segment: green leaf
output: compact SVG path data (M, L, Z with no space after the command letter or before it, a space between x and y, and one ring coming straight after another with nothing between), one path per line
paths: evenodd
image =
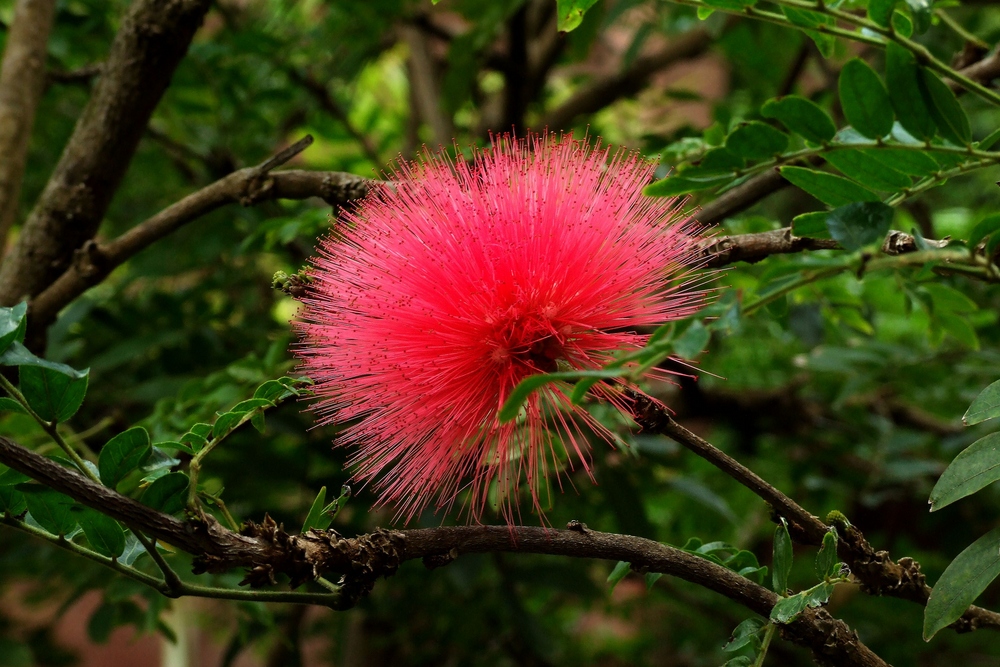
M792 545L785 521L782 517L780 524L777 526L774 536L772 572L772 581L773 591L783 596L788 587L788 579L791 569L793 557Z
M859 150L837 150L826 155L826 160L846 176L871 188L884 191L895 192L912 186L912 181L910 177L903 173L873 160Z
M27 507L23 494L12 485L0 485L0 510L11 516L17 516L26 511Z
M908 5L913 21L916 34L923 34L930 28L933 9L930 0L905 0L907 7Z
M643 195L657 197L669 197L696 192L728 183L732 180L729 176L720 178L701 180L693 180L677 176L671 176L655 182L643 188Z
M0 365L19 366L21 390L32 409L45 421L65 421L74 414L82 402L86 392L89 370L78 371L64 364L60 364L44 360L33 354L17 341L11 343L0 357Z
M698 159L692 162L692 167L681 169L680 174L685 177L690 178L696 176L711 176L722 173L731 173L738 169L742 169L745 165L745 160L724 147L719 147L708 150Z
M523 404L533 392L546 384L562 381L573 381L590 378L603 379L620 377L629 371L623 369L600 369L602 370L573 371L531 375L523 379L514 389L507 398L499 411L498 418L502 424L511 421L517 417Z
M909 17L901 11L895 10L891 17L891 24L894 31L900 35L908 38L912 36L913 32L913 24Z
M979 309L977 304L962 292L944 284L936 283L927 283L919 288L931 296L935 313L946 312L964 314L971 313Z
M0 512L4 512L9 516L17 516L23 513L28 509L28 505L24 501L24 494L19 491L12 485L4 485L0 487Z
M973 227L968 236L967 242L968 248L975 248L987 237L1000 230L1000 213L994 213L981 220Z
M323 515L323 511L326 501L327 486L323 486L318 493L307 515L300 532L305 533L309 530L318 526L319 522Z
M214 424L212 434L213 439L217 440L221 437L229 434L245 416L245 412L228 411L219 415Z
M817 607L827 602L835 587L836 582L823 582L807 590L786 598L780 599L772 609L770 619L775 622L784 624L792 622L801 612L810 607Z
M570 32L579 27L583 20L585 13L595 4L597 0L557 0L557 14L558 30L562 32Z
M1000 479L1000 433L993 433L978 440L961 452L944 471L932 490L930 497L931 512L936 511L958 500L974 493L988 485Z
M941 169L938 163L925 153L921 151L880 147L878 148L861 149L861 152L873 160L884 166L910 175L923 176L931 174Z
M186 503L189 484L189 479L187 475L181 472L171 472L157 479L146 489L141 498L142 502L148 506L168 514L173 514L183 509Z
M695 320L673 343L673 347L679 357L686 359L693 359L703 352L710 341L711 333L699 320Z
M894 213L894 208L880 202L855 202L835 209L828 214L827 224L831 237L847 250L854 251L885 237L891 225Z
M76 528L77 520L70 508L74 505L74 501L70 498L47 487L32 483L18 485L16 489L23 493L29 515L43 528L56 535L66 535L70 533Z
M230 409L231 412L245 413L251 410L256 410L276 407L272 400L256 397L251 399L245 400L239 403Z
M981 150L990 150L999 139L1000 141L1000 128L993 131L977 144L977 148Z
M773 622L785 624L790 622L796 618L800 613L806 609L808 602L804 593L799 593L789 597L779 599L771 611L770 618Z
M288 397L293 395L292 391L282 383L276 380L269 380L258 387L254 394L253 398L258 399L263 399L275 403Z
M127 474L143 465L152 453L149 436L144 427L133 427L115 436L104 445L99 454L98 465L100 479L107 486L114 489L117 485Z
M726 139L726 148L737 155L750 159L768 159L783 152L788 147L788 136L767 124L756 121L750 121L739 125Z
M0 412L4 411L23 414L28 414L27 410L19 403L13 399L6 397L0 397Z
M759 645L759 639L758 634L765 624L761 619L753 617L743 621L735 628L730 637L729 641L723 648L723 652L734 652L741 649L757 640L755 647Z
M781 9L790 22L800 27L809 28L814 28L823 25L831 24L830 18L821 13L792 7L783 5Z
M935 135L935 123L925 101L918 65L912 53L894 42L889 42L886 46L886 81L888 92L896 117L904 129L915 138L928 140Z
M4 465L0 464L0 486L11 486L30 481L30 477L18 471L12 469Z
M837 575L839 571L839 561L837 552L838 538L835 527L830 529L824 536L821 548L817 554L815 568L817 576L822 580Z
M971 140L971 129L969 120L953 91L933 72L926 68L920 68L920 82L926 95L927 105L941 136L959 145L968 145Z
M616 585L630 572L630 563L623 561L619 561L609 575L607 581L610 585L610 589L613 590Z
M961 420L967 425L973 425L1000 416L1000 379L991 384L981 392L973 402Z
M190 455L193 456L197 453L190 445L175 441L165 441L156 443L152 446L156 448L167 450L174 450L181 451Z
M797 215L792 221L792 234L797 237L814 238L831 238L826 222L829 211L818 211Z
M873 192L843 177L802 167L786 166L780 168L780 172L785 179L829 206L836 207L860 201L879 202L880 198Z
M857 57L845 63L839 78L839 89L841 105L847 121L861 134L871 139L879 139L889 134L892 128L894 117L889 95L878 76L867 63Z
M649 572L644 575L647 590L651 590L655 584L664 574L657 572Z
M13 342L23 342L24 337L26 330L26 320L27 302L22 302L15 306L8 308L0 308L0 353L3 353Z
M118 558L121 563L131 567L140 555L147 553L145 548L132 531L128 531L126 535L125 546L122 555Z
M709 7L733 11L737 11L741 10L745 7L754 5L757 0L702 0L704 5Z
M837 582L823 582L804 592L807 607L816 607L827 603L835 587Z
M923 629L923 637L927 642L940 630L946 627L959 618L969 606L1000 573L1000 528L996 528L983 536L967 548L952 561L933 588L925 610Z
M893 11L895 7L897 0L869 0L867 11L870 19L878 25L885 28L889 27Z
M74 507L73 510L88 541L94 550L106 556L117 558L125 551L125 533L117 521L101 513L89 508L81 507Z
M789 130L798 134L808 141L818 144L832 140L836 132L836 128L830 116L817 105L811 101L799 96L792 95L770 100L763 105L761 112L764 117L778 120Z

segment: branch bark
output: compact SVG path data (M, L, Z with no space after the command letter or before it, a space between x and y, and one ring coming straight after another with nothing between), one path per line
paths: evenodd
M380 530L353 538L343 538L334 531L315 531L291 536L267 516L262 524L249 524L241 536L225 529L209 517L184 522L145 506L0 436L0 462L129 526L195 555L197 571L222 571L237 567L251 568L245 580L253 586L273 584L276 573L289 574L294 586L328 573L342 574L343 608L351 606L374 585L378 578L392 575L403 561L421 559L428 568L444 566L463 554L499 552L529 553L630 562L634 570L674 575L713 590L766 617L779 596L737 573L687 552L643 538L592 531L574 521L566 531L535 527L467 526L391 531ZM821 665L860 667L886 667L886 663L863 644L845 623L831 617L824 609L809 609L792 623L782 627L784 637L813 651L816 661Z
M53 321L60 310L88 289L104 280L112 270L142 250L187 224L227 204L238 203L246 207L277 199L302 199L318 197L335 206L363 197L367 191L369 180L355 175L339 172L318 172L301 170L267 171L259 165L234 172L175 203L105 244L90 239L75 255L73 261L66 271L31 302L32 331L43 330Z
M25 297L37 295L67 268L75 250L93 237L128 166L144 129L210 5L210 0L139 0L130 7L113 42L101 75L68 143L41 196L25 223L17 242L0 267L0 305L12 305Z
M800 506L794 501L734 459L675 421L663 406L640 394L633 394L635 419L643 431L666 435L694 453L700 456L752 491L769 505L775 514L786 519L792 539L804 545L820 546L829 526ZM867 593L901 598L926 605L932 589L927 584L919 563L907 557L894 562L886 551L875 552L859 530L841 518L830 523L837 527L839 536L838 554ZM971 605L962 616L950 626L959 633L981 628L1000 630L1000 614Z
M742 184L727 191L700 209L694 216L699 221L706 225L713 225L750 207L762 199L779 190L790 185L777 170L770 170L751 178Z
M567 129L578 116L595 112L622 98L636 94L646 86L653 75L678 61L694 58L707 50L714 40L708 31L702 28L696 28L677 37L659 52L637 58L629 67L606 78L595 81L581 89L560 106L542 116L538 123L539 127L555 131Z
M46 82L45 65L48 41L55 15L55 0L20 0L16 3L0 69L0 171L0 257L4 252L7 235L17 215L20 193L31 135L38 104L45 89Z

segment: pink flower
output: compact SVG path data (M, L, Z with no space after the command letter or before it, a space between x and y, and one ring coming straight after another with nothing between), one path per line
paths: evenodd
M471 162L433 157L400 166L393 185L376 188L356 210L342 214L337 229L321 241L299 325L302 369L314 379L320 422L345 425L337 444L351 447L356 480L372 483L381 504L393 505L407 521L432 502L449 510L465 488L471 517L476 521L491 498L499 504L507 523L513 522L521 479L530 487L534 508L541 513L540 494L547 474L577 460L589 471L588 431L611 443L614 436L585 410L568 401L568 385L549 384L528 399L522 420L499 424L497 412L517 383L528 375L564 369L596 369L612 360L613 351L641 348L648 337L636 331L689 316L704 303L704 295L686 279L697 239L693 221L681 219L679 200L647 198L640 193L656 166L634 155L590 148L571 138L532 137L525 141L503 137ZM592 392L626 411L629 403L615 386L603 384Z

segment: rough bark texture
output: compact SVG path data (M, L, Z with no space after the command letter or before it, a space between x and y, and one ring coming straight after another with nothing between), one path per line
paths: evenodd
M232 533L207 516L184 522L145 506L0 436L0 462L5 464L133 528L196 555L196 571L222 571L237 567L250 568L244 581L252 586L272 585L278 573L290 576L293 586L329 573L341 574L343 608L349 607L370 590L378 578L392 575L403 561L421 559L429 569L446 565L463 554L495 552L529 553L630 562L634 571L672 574L723 595L766 617L778 599L776 594L728 569L684 551L643 538L592 531L580 522L571 522L565 531L536 527L466 526L394 531L379 530L352 538L343 538L334 531L313 530L299 535L290 534L268 517L260 524L249 523L241 534ZM860 667L886 667L886 663L865 646L847 626L821 609L808 610L781 630L787 639L812 650L820 665Z
M874 551L862 534L842 517L835 514L829 517L825 523L801 507L796 502L737 461L675 421L662 406L642 395L633 394L635 419L643 431L666 435L709 462L752 491L770 506L774 515L787 519L790 536L800 544L820 546L826 533L835 525L838 530L838 555L847 565L864 590L872 594L896 597L926 605L931 590L920 570L920 564L907 556L894 562L886 551ZM1000 630L1000 614L971 605L960 618L950 626L960 633L983 627Z
M209 0L138 0L129 10L115 38L94 90L44 191L25 223L17 242L0 267L0 305L11 305L42 290L68 267L74 252L95 234L133 155L147 123L210 5Z
M237 171L171 205L113 240L103 243L88 240L74 255L73 261L65 272L31 302L31 324L33 332L45 328L53 321L60 310L88 289L104 280L111 271L137 253L180 228L222 206L237 202L245 206L276 199L301 199L319 197L336 206L364 196L367 191L368 179L340 172L321 172L290 170L261 174L259 168L253 167Z
M14 15L7 37L0 73L0 256L2 256L8 231L16 218L27 153L37 108L46 86L45 64L47 45L55 14L55 0L19 0L15 6Z

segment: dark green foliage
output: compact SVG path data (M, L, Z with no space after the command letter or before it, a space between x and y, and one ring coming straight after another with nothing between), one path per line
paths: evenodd
M508 126L504 62L513 25L571 30L553 42L553 69L533 85L517 130L536 126L590 85L624 73L695 28L712 36L707 50L644 86L637 96L583 111L550 132L573 130L663 160L647 195L691 195L687 208L705 207L776 167L791 185L713 219L717 238L792 227L794 236L837 240L844 249L773 255L754 263L732 263L708 280L717 300L703 313L655 333L653 345L617 368L553 379L622 441L589 443L592 465L553 476L547 521L557 529L576 519L596 530L630 532L675 545L785 595L773 619L785 623L810 606L825 605L890 664L975 664L1000 652L996 634L942 631L971 601L996 610L998 491L994 484L1000 331L995 277L948 270L977 247L980 266L1000 248L996 160L981 166L965 147L991 152L1000 138L998 109L973 91L955 95L941 69L897 42L854 45L830 32L852 27L819 11L741 0L710 0L697 9L660 2L482 2L475 0L278 3L269 1L215 6L159 105L101 227L100 239L111 239L235 169L257 163L309 132L318 140L288 167L379 176L389 159L439 142L418 106L402 25L421 26L435 61L440 108L461 150ZM314 428L306 384L293 380L294 300L271 288L272 275L300 271L320 237L339 224L329 204L317 198L222 206L147 248L62 311L41 349L23 347L33 332L24 306L0 311L0 364L37 412L90 462L106 486L180 517L191 495L224 526L269 514L288 528L334 529L344 536L399 525L366 487L327 494L350 481L349 452L331 447L343 425ZM350 611L318 614L302 631L326 640L330 665L361 645L365 665L753 665L772 624L712 592L659 573L633 573L629 564L515 554L463 555L443 569L408 562ZM758 497L666 437L640 432L614 409L593 402L595 384L629 375L635 363L677 374L649 389L695 430L819 516L838 507L878 550L917 559L935 590L929 608L843 586L832 530L821 548L795 546ZM39 600L72 602L91 589L104 595L87 628L95 641L105 641L119 625L170 635L160 616L171 602L158 593L26 534L0 526L0 562L6 582L31 583ZM159 573L137 536L114 521L0 466L0 511L153 576ZM991 45L999 35L987 7L873 0L839 9L895 29L946 65L965 43L930 11L940 8ZM42 191L94 83L52 81L40 104L17 219L20 223ZM128 2L61 3L45 67L69 72L103 61ZM261 655L289 638L286 607L234 602L226 611L229 651ZM0 433L52 457L55 445L17 400L0 397ZM910 235L921 253L947 252L952 259L909 264L879 249L890 229ZM43 665L36 649L0 617L0 657ZM162 553L184 580L236 589L243 572L194 577L190 557L171 550ZM808 666L812 659L776 634L764 664ZM407 527L430 527L464 521L429 511ZM191 489L190 461L206 449L196 488ZM786 25L752 21L754 11Z

